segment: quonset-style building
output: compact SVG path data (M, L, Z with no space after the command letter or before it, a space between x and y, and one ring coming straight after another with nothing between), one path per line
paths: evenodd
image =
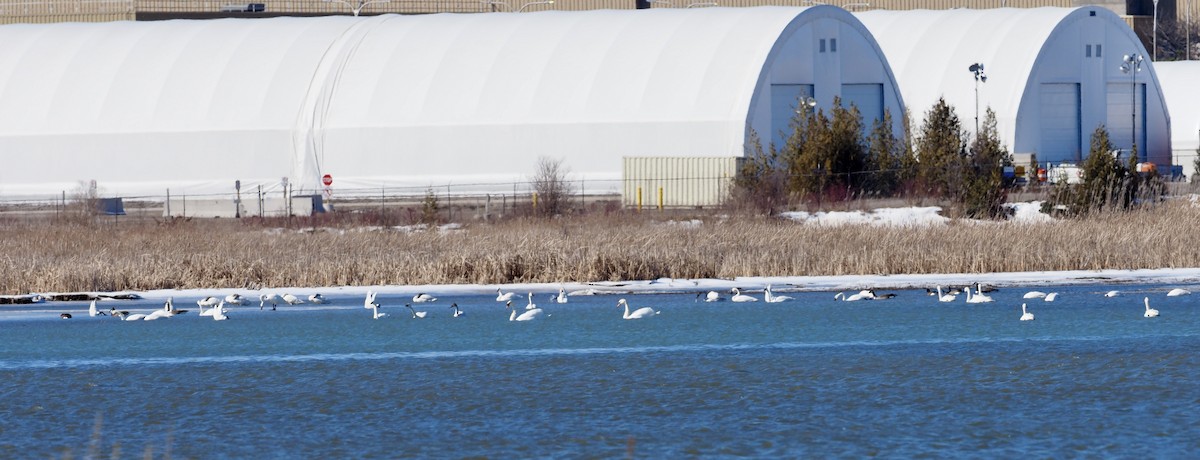
M1171 140L1173 151L1173 163L1182 167L1182 173L1195 182L1195 163L1200 147L1200 61L1177 61L1175 62L1156 62L1154 66L1169 107L1171 116Z
M1148 54L1127 24L1109 10L1100 7L966 10L875 11L856 13L882 47L898 81L913 124L918 127L940 96L955 109L966 130L974 131L977 80L970 66L983 63L987 81L978 83L978 107L980 120L988 106L995 110L1000 138L1014 155L1035 154L1039 163L1080 162L1090 151L1090 136L1099 125L1107 126L1114 147L1128 150L1135 133L1140 157L1159 165L1171 164L1170 127L1166 104ZM1141 70L1127 73L1121 70L1125 55L1142 55Z
M797 97L814 96L819 107L828 108L836 95L860 108L869 123L887 110L896 115L903 111L896 83L877 43L852 14L834 7L767 7L404 16L291 18L130 23L18 25L0 29L0 156L5 164L2 194L54 194L94 178L109 195L228 192L237 178L245 189L259 184L275 190L286 176L297 191L319 191L321 174L333 174L338 190L481 183L526 180L541 157L561 160L568 169L591 180L620 179L623 157L740 158L751 131L769 140L795 115Z

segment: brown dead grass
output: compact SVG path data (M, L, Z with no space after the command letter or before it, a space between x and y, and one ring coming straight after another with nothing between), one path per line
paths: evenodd
M562 282L672 278L725 278L759 276L996 272L1189 267L1200 264L1200 209L1180 201L1148 210L1043 224L954 222L945 226L922 227L814 226L768 218L703 216L700 227L673 224L651 212L641 215L620 213L550 220L531 219L469 224L460 230L403 232L346 226L299 229L272 229L237 221L189 221L167 226L137 223L76 225L30 222L0 223L0 293L15 294L34 292L143 290L175 288L260 288L298 286L385 285L465 283Z

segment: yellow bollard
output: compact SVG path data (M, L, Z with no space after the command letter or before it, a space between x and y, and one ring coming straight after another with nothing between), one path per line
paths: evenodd
M636 199L637 209L640 213L642 209L642 189L639 185L639 187L637 187L637 197Z
M659 186L658 191L658 208L660 211L664 209L664 188Z
M536 191L532 193L532 205L534 210L536 211L538 202L538 195Z

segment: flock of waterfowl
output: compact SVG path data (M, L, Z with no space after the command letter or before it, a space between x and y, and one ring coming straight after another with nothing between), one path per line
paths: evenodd
M188 310L174 308L173 298L168 298L161 309L154 310L149 313L132 313L111 308L107 311L97 309L96 300L92 300L89 310L89 316L109 316L126 321L149 321L185 314ZM198 300L199 316L206 316L218 321L229 319L227 305L247 306L251 301L247 298L235 293L221 298L211 296ZM966 303L986 303L995 301L987 293L996 290L976 283L974 292L970 286L943 290L941 286L926 290L928 295L936 297L939 302L955 302L959 295L965 294ZM534 303L534 295L531 291L527 297L528 301L524 308L514 307L513 299L520 296L512 292L505 292L498 288L496 302L504 302L506 309L511 310L509 321L530 321L549 315ZM272 310L276 310L279 304L297 305L306 303L304 299L288 293L280 295L272 293L259 295L259 309L264 310L269 303ZM874 289L865 289L853 294L837 293L833 299L840 301L882 300L894 298L896 294L877 294ZM650 307L643 307L632 310L626 299L622 298L617 301L617 308L624 308L623 319L642 319L657 316L660 312ZM426 293L418 293L412 297L412 302L404 305L413 319L429 318L428 312L413 307L412 303L436 303L437 298ZM388 318L388 313L381 312L376 292L368 291L364 303L364 308L372 310L372 319ZM1023 299L1041 299L1046 302L1054 302L1059 294L1055 292L1030 291L1022 295ZM767 285L763 292L763 300L771 304L793 300L790 296L774 294L771 285ZM744 293L737 287L731 289L728 300L734 302L758 302L758 298ZM695 301L715 302L727 300L718 291L698 292ZM1145 318L1159 317L1159 311L1150 307L1149 298L1145 297L1143 302ZM551 297L551 302L563 304L568 303L568 293L561 288L557 295ZM1029 321L1035 319L1033 313L1029 312L1027 303L1022 303L1020 321ZM324 304L329 303L320 293L307 296L307 303ZM454 302L450 307L453 318L465 316L465 312ZM1171 297L1191 294L1189 290L1176 288L1165 294ZM1120 295L1119 290L1105 292L1104 297L1116 297ZM62 319L73 318L70 313L60 313Z

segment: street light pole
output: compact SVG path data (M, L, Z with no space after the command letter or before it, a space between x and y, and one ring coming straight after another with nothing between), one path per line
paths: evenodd
M1152 29L1153 37L1152 44L1153 42L1152 59L1153 61L1157 61L1157 19L1158 7L1159 0L1153 0L1153 25Z
M1136 79L1137 73L1141 71L1141 64L1144 58L1139 54L1136 53L1123 56L1123 64L1120 66L1121 72L1130 74L1131 80L1131 148L1137 154L1136 133L1137 117L1136 119L1137 84Z
M984 64L980 63L975 63L970 66L968 70L974 74L975 84L975 125L976 128L975 133L977 138L979 134L979 82L986 82L987 78L986 74L984 72Z

